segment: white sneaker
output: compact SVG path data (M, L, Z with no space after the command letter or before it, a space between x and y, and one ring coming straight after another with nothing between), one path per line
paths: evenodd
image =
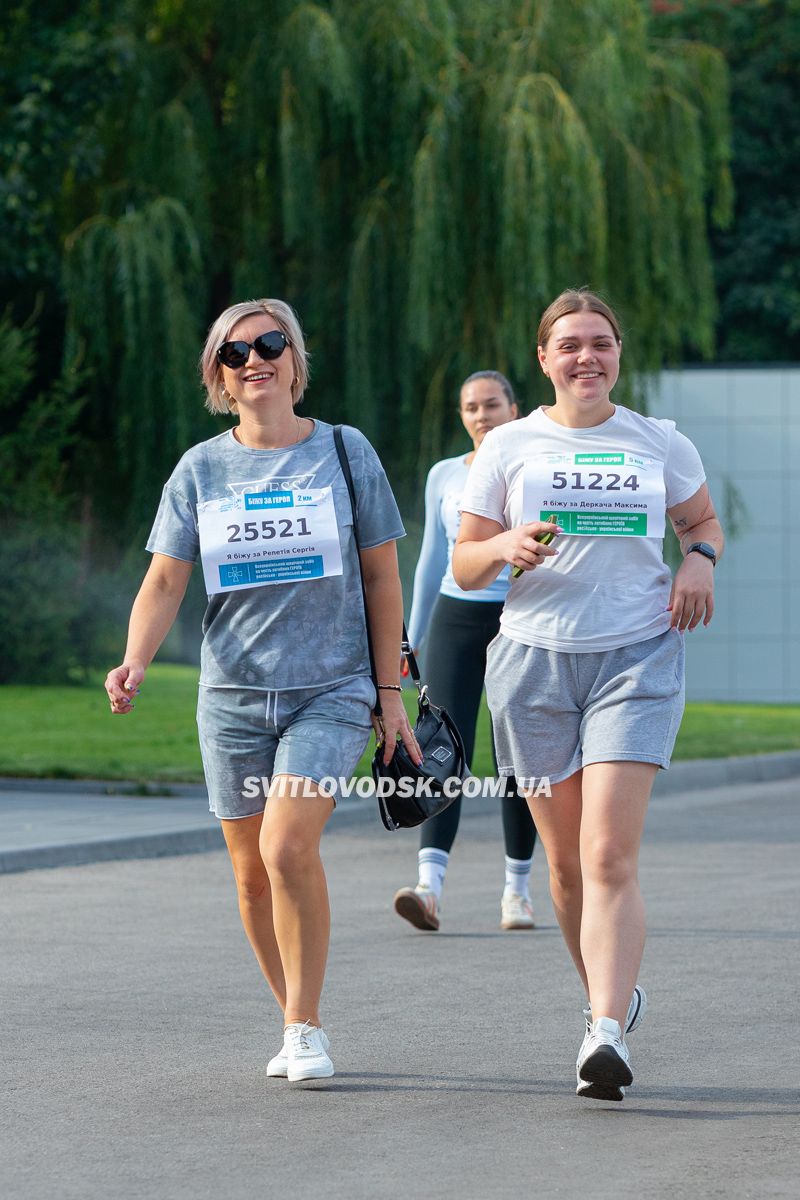
M637 983L627 1012L625 1024L625 1036L636 1030L641 1023L647 1009L647 996L642 986ZM586 1022L587 1032L591 1031L592 1021L592 1013L591 1006L587 1006L582 1010Z
M291 1082L313 1079L328 1078L334 1075L334 1066L327 1053L328 1040L322 1029L306 1022L288 1024L285 1029L285 1047L287 1054L287 1078Z
M396 912L418 929L428 931L438 931L440 923L440 908L438 896L433 890L419 883L415 888L402 888L395 895L393 903Z
M288 1072L288 1053L286 1039L285 1035L283 1044L278 1054L268 1061L267 1068L267 1076L277 1078L287 1078ZM323 1049L327 1052L330 1044L327 1035L321 1030L321 1042Z
M528 898L512 892L504 892L501 901L501 929L509 930L533 929L535 926L531 903Z
M644 1017L647 1007L647 997L643 988L638 983L634 989L633 996L626 1016L625 1031L625 1036L637 1029Z
M629 1054L619 1024L611 1018L601 1017L594 1021L584 1038L576 1063L577 1085L576 1093L582 1097L621 1102L624 1096L624 1089L632 1083L633 1075L630 1067Z

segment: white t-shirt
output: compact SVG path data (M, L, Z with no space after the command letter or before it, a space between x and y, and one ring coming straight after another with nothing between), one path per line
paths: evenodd
M648 536L573 536L563 533L553 543L559 554L513 580L501 620L501 631L514 641L564 652L605 651L649 639L668 630L671 614L666 611L671 585L670 571L663 561L663 538ZM523 487L527 462L543 454L638 455L657 466L662 463L667 510L691 498L706 480L698 451L671 421L646 417L618 405L612 417L597 427L577 429L564 428L538 409L526 417L488 432L472 463L462 502L462 510L494 520L506 530L524 524ZM623 500L636 498L630 491L620 493ZM539 519L538 511L526 520Z

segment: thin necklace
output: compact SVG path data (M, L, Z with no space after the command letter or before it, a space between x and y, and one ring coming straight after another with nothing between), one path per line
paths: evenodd
M296 414L294 414L297 427L297 433L294 442L289 444L293 446L300 442L302 433L302 419L298 418ZM252 448L243 440L241 433L241 426L233 428L234 438L247 448Z

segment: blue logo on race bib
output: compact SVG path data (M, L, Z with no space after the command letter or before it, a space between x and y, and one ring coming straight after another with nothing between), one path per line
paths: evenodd
M245 494L244 499L245 510L290 507L294 505L294 494L290 491L276 491L261 493Z
M324 575L322 555L303 555L295 557L231 565L222 565L218 566L220 583L223 588L266 583L273 583L322 578Z

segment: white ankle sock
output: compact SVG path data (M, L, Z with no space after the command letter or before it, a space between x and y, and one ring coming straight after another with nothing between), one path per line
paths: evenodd
M505 856L505 890L520 895L525 899L529 899L529 881L532 864L532 858L525 860L518 860Z
M418 852L419 883L435 892L437 899L441 894L449 858L448 852L432 847L425 847Z

